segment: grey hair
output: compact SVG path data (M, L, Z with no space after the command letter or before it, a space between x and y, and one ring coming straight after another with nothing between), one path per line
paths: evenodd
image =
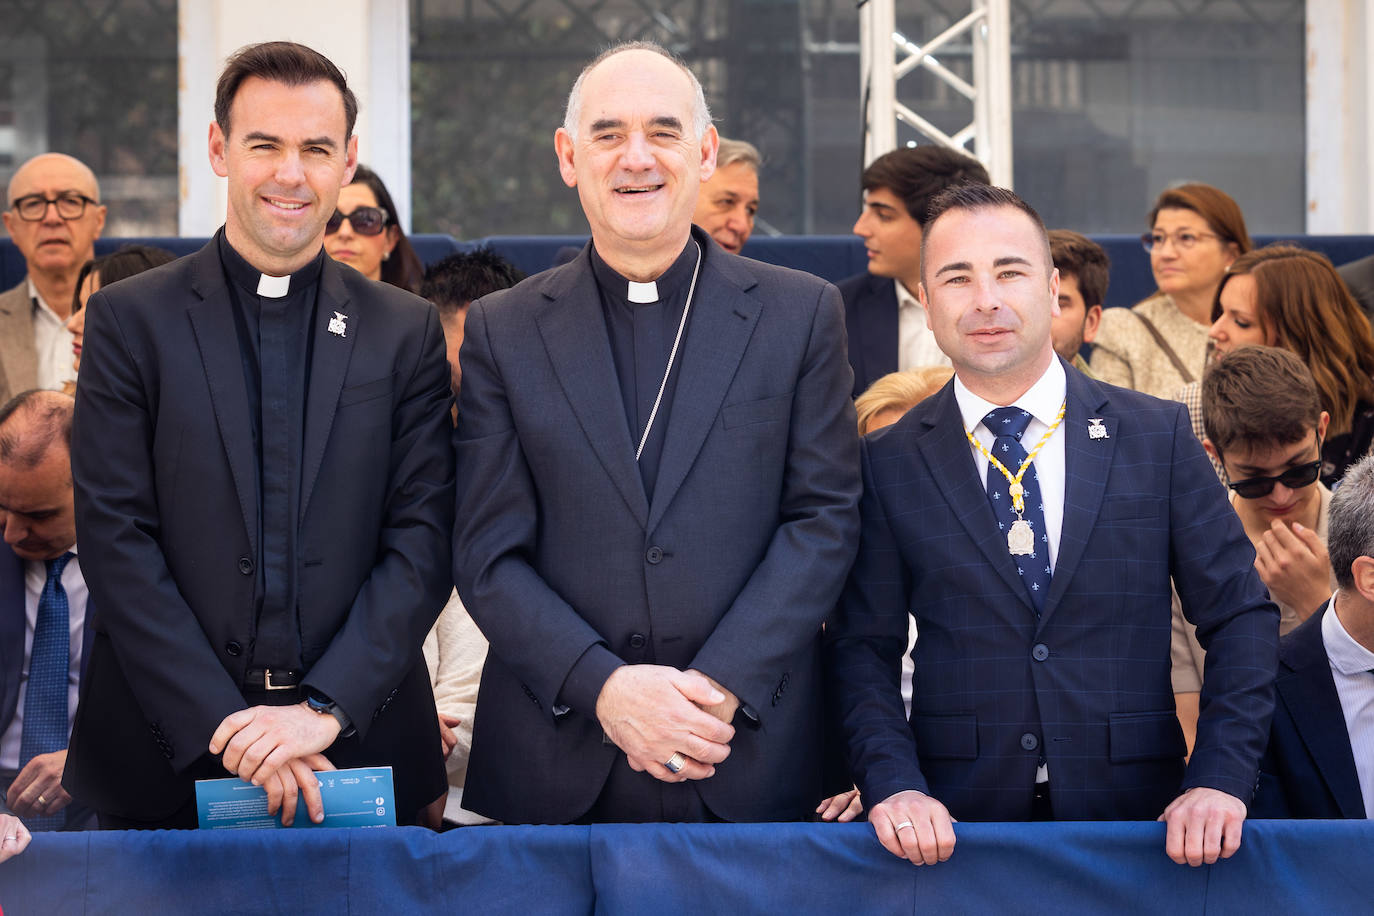
M693 124L696 139L700 139L713 121L701 84L690 68L679 58L655 42L642 40L619 43L605 50L583 68L571 89L565 110L563 128L573 140L577 140L577 124L580 117L583 85L590 72L607 59L623 52L641 50L657 54L676 64L687 76L694 91Z
M762 158L758 149L752 144L746 141L720 137L717 157L717 168L722 169L737 162L747 165L757 173L761 169Z
M1374 557L1374 454L1363 459L1348 469L1333 494L1329 507L1327 549L1334 576L1340 589L1350 589L1355 584L1351 566L1360 557Z

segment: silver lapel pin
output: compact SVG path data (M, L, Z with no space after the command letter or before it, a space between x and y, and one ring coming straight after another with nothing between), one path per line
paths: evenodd
M327 331L340 337L346 337L347 325L346 327L347 316L334 310L333 315L328 324Z
M1088 432L1090 439L1108 439L1109 435L1102 418L1093 418L1089 419Z

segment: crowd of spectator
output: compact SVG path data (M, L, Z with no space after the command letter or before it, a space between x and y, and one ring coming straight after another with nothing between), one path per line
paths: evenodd
M400 824L867 819L891 854L931 865L952 855L956 820L1165 819L1168 855L1193 866L1235 853L1245 817L1369 817L1374 808L1374 476L1374 343L1359 274L1291 243L1254 249L1239 204L1218 187L1184 182L1159 194L1142 237L1158 290L1133 308L1103 308L1112 266L1103 249L1078 231L1046 228L1031 204L990 182L978 161L936 145L894 150L860 175L868 271L837 284L739 257L760 209L758 148L718 136L696 76L658 46L633 42L601 54L577 78L555 144L561 178L579 194L592 240L532 278L487 249L421 264L382 178L358 162L353 92L330 61L301 45L275 41L236 52L219 80L208 157L230 188L225 228L187 258L141 244L94 257L106 213L94 173L73 156L46 152L14 172L3 219L28 271L0 306L0 861L24 851L34 830L195 827L194 780L234 774L264 787L274 815L324 819L314 772L341 766L392 765Z

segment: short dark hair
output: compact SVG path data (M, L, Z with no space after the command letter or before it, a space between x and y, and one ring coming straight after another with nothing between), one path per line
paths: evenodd
M161 247L139 244L122 246L114 252L87 261L78 273L73 294L72 313L81 310L80 291L88 276L93 274L98 278L101 288L151 269L172 262L177 256Z
M380 208L387 214L386 228L395 228L397 232L397 242L388 258L382 262L380 277L382 281L414 293L418 292L424 273L424 265L410 243L400 223L399 214L393 200L380 176L371 169L359 163L350 184L365 186L371 190Z
M1052 267L1047 230L1042 219L1034 208L1011 190L986 184L967 183L949 187L935 196L931 201L921 245L923 280L926 260L926 250L930 235L929 231L938 218L951 211L960 210L974 211L999 207L1011 207L1026 214L1037 228L1043 243L1047 271Z
M1052 261L1062 277L1068 275L1075 277L1086 308L1091 309L1104 303L1109 281L1110 259L1103 248L1085 236L1072 230L1056 229L1048 232Z
M230 56L218 81L214 106L215 119L226 138L230 132L230 110L236 93L244 80L254 77L294 87L324 81L334 84L342 95L346 124L345 139L351 138L358 111L357 98L348 87L344 74L326 57L313 49L298 43L286 41L271 41L244 46Z
M1205 435L1220 453L1235 448L1262 448L1299 442L1318 425L1323 408L1318 390L1311 373L1301 360L1290 351L1276 347L1251 345L1238 348L1206 368L1201 383L1201 408Z
M30 389L15 396L0 409L0 463L25 470L32 470L41 462L53 444L60 441L70 453L74 399L63 392L41 389ZM28 424L24 430L16 430L17 421L12 423L17 414L27 418Z
M929 207L935 196L952 185L969 183L990 184L990 177L985 167L977 160L946 147L935 145L924 145L911 148L899 148L874 159L862 173L861 186L864 191L887 189L901 200L909 215L925 228L932 217L928 216Z
M1346 589L1353 588L1352 564L1361 557L1374 556L1374 456L1367 456L1348 469L1333 494L1329 505L1327 526L1328 533L1327 548L1333 574L1339 587Z
M492 292L514 286L524 279L524 274L503 257L486 246L469 252L462 252L450 255L437 262L426 271L420 290L421 297L430 301L439 309L441 317L450 317L473 301Z

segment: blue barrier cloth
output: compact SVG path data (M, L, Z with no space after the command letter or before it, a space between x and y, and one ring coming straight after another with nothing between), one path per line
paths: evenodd
M918 868L883 851L867 824L620 825L581 827L473 827L436 835L420 828L347 829L312 831L184 831L57 833L36 835L26 853L0 865L0 906L7 914L150 913L419 913L460 910L512 914L855 913L990 913L1251 914L1265 912L1369 912L1374 898L1374 873L1364 856L1374 845L1374 827L1367 821L1247 821L1240 850L1234 858L1198 868L1174 865L1165 855L1162 823L958 824L955 854L945 864Z

